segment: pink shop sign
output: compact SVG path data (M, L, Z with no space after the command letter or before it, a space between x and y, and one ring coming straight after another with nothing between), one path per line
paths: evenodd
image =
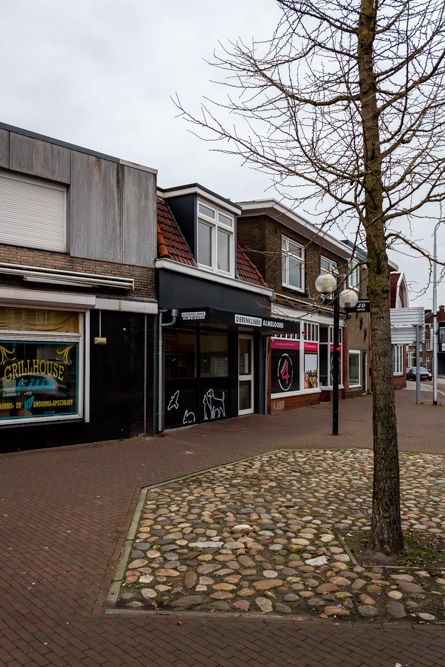
M271 349L281 349L286 350L284 349L300 350L300 342L295 340L287 339L273 339L271 343Z

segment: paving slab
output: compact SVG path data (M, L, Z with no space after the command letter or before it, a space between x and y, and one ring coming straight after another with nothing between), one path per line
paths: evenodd
M436 667L444 665L445 639L443 628L426 619L423 625L400 622L359 621L322 619L301 621L284 615L247 617L242 612L235 618L216 612L210 616L178 614L174 616L153 615L148 618L126 609L113 616L105 612L105 601L120 552L131 525L141 488L276 450L370 449L372 400L367 396L340 402L340 436L330 436L332 414L330 405L314 406L271 416L256 415L178 430L157 438L145 438L0 455L0 554L2 569L0 580L0 664L15 667L19 665L90 665L177 665L211 666L239 665L281 667L285 665L358 667L408 665ZM443 427L445 414L443 406L430 406L426 392L422 392L423 405L415 406L413 391L400 391L396 394L401 451L444 455ZM18 448L23 449L27 443L17 443Z

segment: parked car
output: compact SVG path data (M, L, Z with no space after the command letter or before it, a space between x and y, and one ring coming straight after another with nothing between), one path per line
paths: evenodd
M432 375L429 370L422 367L419 368L420 372L420 379L423 380L432 380ZM416 374L417 370L416 367L412 367L407 370L406 378L409 380L416 380Z

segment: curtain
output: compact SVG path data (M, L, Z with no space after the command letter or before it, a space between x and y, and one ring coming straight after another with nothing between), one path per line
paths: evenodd
M79 332L79 317L77 313L51 310L0 307L0 330L28 331L35 332Z

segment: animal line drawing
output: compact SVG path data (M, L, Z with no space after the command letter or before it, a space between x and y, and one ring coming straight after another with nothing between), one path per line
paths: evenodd
M204 395L203 401L204 407L204 420L221 418L226 416L225 405L225 392L222 392L222 396L219 398L215 397L214 389L209 389Z
M179 409L179 400L178 402L180 392L178 389L171 397L169 402L168 405L167 410L169 411L173 409Z

